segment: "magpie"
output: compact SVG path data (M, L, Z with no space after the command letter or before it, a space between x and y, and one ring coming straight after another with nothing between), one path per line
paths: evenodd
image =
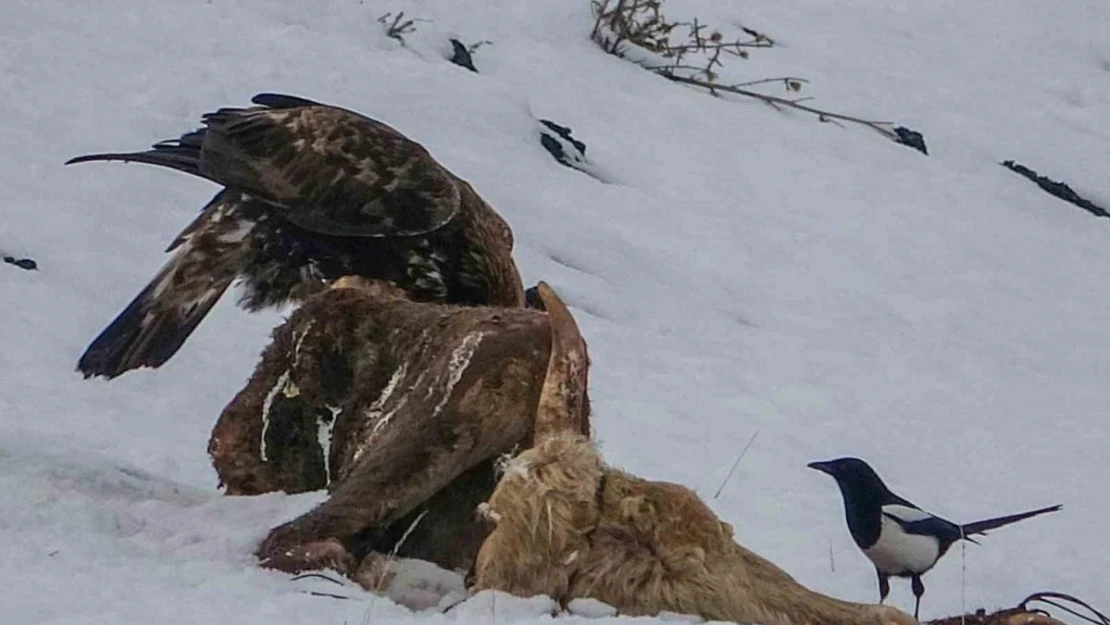
M876 568L881 604L889 594L889 577L908 577L916 599L914 617L917 618L924 586L920 577L930 570L955 542L962 539L979 544L969 536L980 534L1035 516L1062 509L1060 505L960 525L926 512L909 501L891 492L874 470L863 460L851 456L827 461L809 463L808 467L828 474L836 480L842 495L848 527L854 541Z

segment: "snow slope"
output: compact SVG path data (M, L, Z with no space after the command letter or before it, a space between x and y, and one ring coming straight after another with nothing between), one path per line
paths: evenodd
M927 576L923 618L1014 603L1035 590L1059 588L1106 607L1110 552L1100 547L1109 506L1110 224L1045 194L996 163L1014 158L1108 206L1107 157L1110 152L1110 7L1103 1L964 0L960 2L665 0L668 16L761 29L780 44L732 64L726 76L739 80L791 74L811 80L803 93L831 110L897 122L926 134L928 157L861 127L842 127L747 100L713 99L604 54L587 38L592 24L587 0L407 0L390 3L343 0L6 1L0 9L0 252L37 259L37 273L0 264L0 536L0 599L6 623L334 623L543 620L544 604L476 599L443 616L419 614L345 587L353 602L309 595L303 582L254 567L251 550L268 528L312 506L321 495L223 499L204 448L217 413L246 379L279 313L248 315L223 301L170 364L105 383L82 380L72 369L84 346L141 288L164 260L161 250L215 191L209 183L139 165L60 165L76 153L142 147L192 128L205 110L246 103L258 91L283 91L356 109L401 129L475 187L512 223L527 284L546 279L571 303L591 347L596 427L609 461L640 474L696 487L746 544L817 590L858 601L877 599L873 571L849 540L834 482L804 467L807 462L851 453L870 460L893 488L923 507L961 522L1062 501L1065 511L1000 530L961 554L957 547ZM537 142L536 117L571 126L610 185L555 163ZM397 9L422 19L404 47L384 35L376 17ZM477 75L447 62L447 38L493 41L476 53ZM759 435L719 497L712 498L738 454L756 431ZM894 582L893 603L912 609L908 584Z

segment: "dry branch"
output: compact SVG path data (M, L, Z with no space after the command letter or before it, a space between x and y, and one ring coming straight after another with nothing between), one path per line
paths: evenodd
M403 46L405 45L404 35L416 32L415 23L426 20L415 18L405 19L405 14L403 10L394 15L392 12L388 12L379 17L377 21L386 27L386 35L396 40Z
M669 80L706 89L713 95L717 96L721 92L730 93L758 99L776 108L785 107L796 109L816 115L821 122L831 122L844 121L866 126L897 142L901 142L892 122L868 120L853 116L828 111L805 105L802 102L811 98L793 99L778 97L749 90L736 85L723 85L703 80L685 77L671 73L657 72Z
M777 109L790 108L816 115L821 122L848 122L868 127L896 142L905 143L892 124L829 111L803 104L808 98L794 98L774 96L746 89L755 85L781 82L787 92L799 93L805 80L794 77L767 78L738 83L722 84L719 80L724 58L735 57L748 58L748 48L772 48L775 41L760 32L744 27L739 28L751 38L726 41L720 31L712 30L706 33L708 27L695 18L692 22L671 22L662 13L662 0L593 0L595 24L590 37L606 52L631 61L672 81L704 89L716 97L726 93L757 99ZM672 43L671 37L677 29L684 26L688 28L684 42Z

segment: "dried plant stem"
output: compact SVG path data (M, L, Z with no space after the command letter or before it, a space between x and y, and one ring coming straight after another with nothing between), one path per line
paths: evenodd
M845 122L866 126L897 142L904 142L890 122L868 120L850 115L828 111L804 104L809 98L780 97L745 89L756 85L781 82L788 92L799 92L807 81L794 77L767 78L732 84L721 84L718 80L725 56L748 58L747 48L768 48L774 46L774 41L760 32L741 26L741 30L752 39L727 41L719 31L706 32L707 26L696 19L691 22L671 22L664 17L661 10L662 0L592 0L596 20L590 37L606 52L631 61L674 82L705 89L714 96L728 93L756 99L779 109L790 108L816 115L820 121L834 123ZM672 43L670 38L677 27L688 27L685 41Z
M787 107L817 115L821 122L845 121L866 126L897 142L898 137L892 128L893 124L889 122L867 120L858 117L827 111L800 103L809 98L799 99L791 99L774 96L745 89L735 85L723 85L663 72L656 72L669 80L706 89L713 95L720 95L716 92L731 93L757 99L776 107Z

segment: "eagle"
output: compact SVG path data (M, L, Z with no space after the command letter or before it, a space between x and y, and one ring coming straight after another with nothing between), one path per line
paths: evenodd
M157 368L173 356L229 286L237 281L242 287L239 305L250 312L302 302L345 274L389 281L406 291L413 300L477 306L523 307L525 293L512 255L513 233L506 221L476 193L472 186L443 167L420 145L386 124L345 109L289 95L264 93L253 96L251 108L223 108L203 115L200 128L140 152L91 154L72 158L66 164L94 161L141 162L196 175L223 187L168 247L172 256L150 282L90 344L76 366L85 378L97 376L111 379L136 368Z

